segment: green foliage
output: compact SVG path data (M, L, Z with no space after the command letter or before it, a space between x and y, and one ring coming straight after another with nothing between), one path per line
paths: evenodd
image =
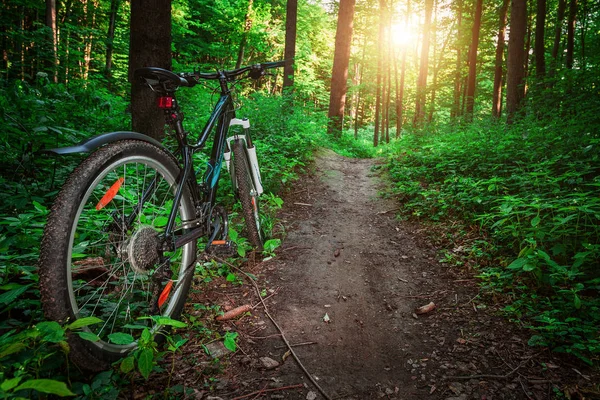
M468 225L476 225L483 240L472 244L467 251L482 265L481 277L487 287L512 292L516 300L506 311L529 324L537 333L530 343L549 345L558 351L569 352L589 362L590 355L600 355L600 339L597 328L600 323L600 277L598 273L600 260L600 179L600 133L597 128L597 114L580 113L566 119L547 116L542 124L532 117L509 129L502 125L480 123L459 129L450 129L436 136L406 137L398 144L396 156L390 158L389 167L394 184L392 190L402 202L403 213L436 221L464 221Z

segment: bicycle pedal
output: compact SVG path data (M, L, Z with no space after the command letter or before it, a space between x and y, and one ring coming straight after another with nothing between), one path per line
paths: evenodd
M232 256L237 254L237 249L235 243L229 240L214 240L211 244L206 250L207 254L215 255L223 257Z

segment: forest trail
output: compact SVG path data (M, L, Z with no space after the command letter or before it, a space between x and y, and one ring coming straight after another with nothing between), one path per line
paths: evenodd
M494 310L480 301L475 279L457 275L437 260L436 251L424 238L418 227L395 218L396 202L379 197L382 181L373 170L373 160L349 159L323 149L317 156L315 172L303 178L290 188L279 216L285 228L286 236L275 258L248 267L259 277L258 283L270 297L266 301L269 311L293 346L304 366L332 399L545 399L562 368L545 352L545 364L540 361L542 353L527 346L527 338L506 321L491 314ZM272 389L257 398L284 399L306 399L323 398L287 351L275 328L259 305L251 316L223 325L224 329L239 332L239 351L232 356L221 380L207 398L231 399L258 391ZM236 294L230 292L223 301L234 306L248 302L249 294L254 294L249 284ZM438 307L432 312L416 316L415 309L432 302ZM270 366L264 356L278 362L278 366ZM303 383L302 388L286 388Z

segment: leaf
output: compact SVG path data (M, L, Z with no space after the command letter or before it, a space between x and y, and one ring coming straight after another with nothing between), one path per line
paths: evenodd
M144 342L148 343L151 339L151 335L149 330L147 329L149 328L145 328L142 332L141 336L141 340Z
M24 382L14 390L17 391L28 389L32 389L40 392L57 395L62 397L69 396L75 396L75 394L69 390L65 383L59 381L48 379L35 379Z
M12 343L6 347L1 351L0 352L0 359L11 354L17 353L26 348L28 347L24 344L26 343L18 342L14 342L16 343Z
M55 321L45 321L36 325L36 328L42 335L43 340L53 343L57 343L65 340L65 332L63 328Z
M133 356L128 356L130 357L124 358L121 362L120 367L120 371L126 374L130 372L134 369L135 365L135 361Z
M143 348L139 354L138 359L138 368L140 372L145 379L149 379L148 378L152 370L153 364L153 351L148 348Z
M154 227L162 227L166 226L168 222L168 218L166 217L158 217L156 218L155 218L153 223Z
M227 281L230 282L235 282L236 278L236 275L233 273L229 273L226 278Z
M580 297L576 294L574 294L574 304L575 308L579 310L581 307L581 301Z
M534 217L531 221L532 228L533 227L534 227L538 226L541 220L539 216Z
M17 377L3 381L0 385L0 389L6 392L17 386L20 381L23 377Z
M91 316L89 317L83 317L85 318L78 319L72 323L66 326L66 329L72 330L99 323L104 321L96 317Z
M25 292L32 284L28 284L30 285L25 285L18 287L0 295L0 303L7 304L9 304L16 300L19 296Z
M187 326L187 324L183 322L163 316L156 318L155 320L158 324L168 326L172 326L178 328L183 328Z
M125 345L133 343L136 340L129 334L124 333L120 332L116 332L118 333L113 333L109 335L108 336L111 342L118 345Z
M512 263L506 268L515 270L518 269L522 269L525 264L527 263L528 259L526 258L518 258L512 262Z
M100 338L96 335L92 333L88 332L76 332L79 336L81 338L92 342L96 342L100 341Z
M237 336L238 338L238 333L236 332L228 332L225 334L224 341L224 347L233 352L235 352L237 347L236 342Z

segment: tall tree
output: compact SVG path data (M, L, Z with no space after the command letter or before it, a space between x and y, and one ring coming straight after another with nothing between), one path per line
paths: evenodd
M566 7L566 0L559 0L558 5L557 12L557 16L555 28L555 32L553 46L551 55L554 61L555 67L558 65L557 60L559 52L561 38L562 36L562 30L565 13Z
M534 50L536 70L536 76L542 79L545 75L546 70L545 61L545 34L546 12L546 0L537 0L535 35L535 45Z
M527 0L512 0L510 20L510 29L507 64L507 98L506 102L507 116L507 121L510 125L514 120L517 113L521 107L525 94L524 82L525 72L525 38L527 27Z
M425 0L425 19L423 27L423 41L421 51L418 80L417 81L415 111L413 125L418 126L423 122L425 114L425 110L426 90L428 69L429 57L430 36L431 32L431 22L433 7L433 0Z
M112 60L114 48L114 44L116 23L116 18L117 18L120 0L111 0L110 10L109 15L109 24L107 34L106 54L105 71L105 77L110 78L112 74Z
M574 52L575 30L575 24L577 12L577 0L570 0L569 5L569 12L567 28L567 37L566 60L566 67L572 70L574 61Z
M386 5L385 0L379 0L379 19L377 59L376 92L374 138L373 143L375 147L379 145L379 137L380 123L383 119L382 114L381 100L383 96L382 89L383 59L384 26L387 12L386 11ZM383 131L383 122L381 125Z
M481 24L482 8L483 0L477 0L475 5L474 20L472 31L471 49L469 55L469 69L466 104L466 112L468 120L472 120L474 107L474 100L476 83L477 63L477 58L479 39Z
M297 0L287 0L286 15L286 27L285 46L284 55L286 62L284 69L284 78L283 87L290 87L293 85L294 65L295 51L297 27ZM346 63L346 74L347 76L348 61ZM350 38L348 42L352 42ZM348 53L348 60L349 58L349 51Z
M406 42L402 48L400 80L399 84L396 76L396 114L397 118L396 123L396 138L400 137L402 130L403 121L404 101L405 79L406 70L407 48L408 44ZM407 0L407 8L404 20L404 29L406 33L408 30L408 24L411 8L411 0Z
M454 78L453 105L451 111L451 117L457 117L461 115L460 108L461 80L462 74L461 70L462 64L462 43L460 39L462 30L462 6L463 0L457 0L457 10L456 14L457 22L457 35L458 40L456 40L456 60Z
M55 83L58 82L58 46L57 23L57 19L56 0L46 0L46 25L50 30L50 42L52 53L52 59L49 66L50 67L52 79Z
M492 114L493 118L498 118L501 116L502 102L502 91L504 70L503 67L503 60L507 19L509 0L503 0L502 6L500 7L499 14L499 30L497 40L495 59L495 61L493 95Z
M332 134L337 137L341 136L347 88L347 84L348 68L351 48L355 0L340 0L336 33L334 56L331 85L328 118L329 118L328 133Z
M253 0L248 0L248 4L247 11L245 18L242 36L238 50L238 54L237 59L235 66L236 69L241 67L244 59L245 50L247 43L248 36L252 26L252 12ZM286 34L286 47L287 45L287 32ZM294 44L295 42L295 36L294 37ZM285 84L285 78L284 80L284 86ZM293 34L295 35L295 30ZM288 6L289 8L289 1Z
M164 133L164 113L156 107L154 94L145 85L133 80L133 72L138 68L150 66L171 69L171 2L160 0L131 0L129 78L132 83L131 94L132 127L134 131L144 133L154 138L161 138Z

